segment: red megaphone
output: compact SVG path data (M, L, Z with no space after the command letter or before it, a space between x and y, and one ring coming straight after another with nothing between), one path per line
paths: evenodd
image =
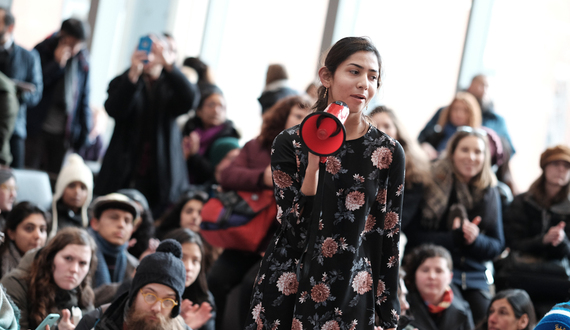
M346 139L346 132L344 127L344 123L349 115L349 109L346 103L339 101L335 101L328 106L324 111L315 112L307 116L300 125L300 133L301 139L311 152L319 156L324 157L328 156L336 152L344 143Z

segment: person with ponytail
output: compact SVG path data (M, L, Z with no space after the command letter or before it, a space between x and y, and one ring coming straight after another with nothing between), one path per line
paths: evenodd
M264 329L373 329L375 315L379 316L379 326L386 330L396 329L400 310L397 292L398 286L400 222L404 184L404 151L398 142L379 130L368 121L364 112L380 87L381 61L379 52L370 39L362 37L346 37L335 43L328 52L323 67L319 68L320 88L313 112L324 111L331 103L341 101L348 106L348 116L344 124L346 140L339 150L327 157L320 157L309 150L301 138L298 124L285 130L275 138L271 152L271 165L279 227L264 255L253 291L248 318L245 323L245 330Z

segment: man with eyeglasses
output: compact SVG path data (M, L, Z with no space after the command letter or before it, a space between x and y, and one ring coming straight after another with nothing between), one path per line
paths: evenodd
M179 315L181 311L181 297L185 287L186 270L182 260L182 249L179 243L170 239L162 241L154 253L143 258L137 269L129 291L121 295L110 304L104 305L85 315L77 325L76 330L99 329L119 330L128 329L144 330L163 329L190 329L186 324L183 318Z

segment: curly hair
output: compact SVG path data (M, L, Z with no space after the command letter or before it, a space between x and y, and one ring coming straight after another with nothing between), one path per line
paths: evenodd
M289 127L285 127L287 120L292 108L296 106L309 111L311 101L305 96L290 96L280 100L273 106L263 114L263 125L260 134L258 138L264 149L270 149L274 139L279 133Z
M84 246L88 246L91 250L91 260L88 273L77 288L78 305L82 310L93 306L94 298L94 293L91 287L91 277L95 270L97 262L95 252L96 246L94 241L84 229L73 227L61 229L46 246L38 252L32 264L31 270L27 279L28 287L28 292L27 297L31 305L29 316L30 324L31 328L35 328L50 312L55 305L56 292L58 288L53 279L54 259L56 254L70 244L74 244Z

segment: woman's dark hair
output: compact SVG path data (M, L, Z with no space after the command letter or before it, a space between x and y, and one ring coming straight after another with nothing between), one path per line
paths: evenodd
M48 228L47 230L49 234L51 226L50 216L40 207L34 203L26 201L23 201L14 206L10 212L6 220L5 227L4 231L7 232L7 230L15 231L19 224L31 215L34 214L38 214L42 215L46 222Z
M499 292L493 297L487 309L487 314L485 319L476 329L487 330L488 328L488 323L489 313L493 302L505 298L512 308L517 320L521 318L525 313L529 319L528 325L522 330L533 330L537 322L535 311L532 301L528 294L525 290L517 289L508 289Z
M411 290L417 290L415 283L416 270L429 258L439 257L446 260L450 271L453 269L453 263L452 258L448 250L442 246L431 244L423 244L413 249L405 258L403 263L403 267L406 273L404 279L406 286Z
M91 248L91 260L88 272L83 280L77 288L78 307L85 309L93 306L94 300L94 293L91 287L91 279L96 268L97 260L95 251L96 247L95 242L87 232L83 229L75 227L68 227L59 231L48 243L45 247L38 252L32 264L30 272L27 279L28 287L28 292L27 296L28 302L32 302L29 317L31 323L29 328L34 328L41 323L55 305L56 292L60 289L55 283L53 278L54 266L54 259L56 254L70 244L85 246Z
M293 106L298 106L302 109L310 110L310 100L304 96L289 96L280 100L263 114L263 125L260 134L258 138L263 147L264 148L269 150L276 136L287 127L285 127L289 115Z
M196 57L187 57L183 62L183 66L185 66L193 69L196 71L198 78L197 84L201 85L214 84L213 78L211 76L210 70L208 65L198 58Z
M369 38L363 37L345 37L334 44L328 52L324 62L324 66L333 77L339 65L352 55L360 51L365 51L374 53L377 58L379 66L379 73L382 67L380 54ZM328 101L326 93L326 89L324 86L320 86L317 91L318 95L318 99L313 107L314 111L324 111L328 105ZM377 84L377 88L379 88L381 79L378 77Z
M47 227L46 230L46 235L50 232L51 228L51 218L42 208L31 202L25 201L19 203L13 207L6 220L5 227L3 231L5 234L4 239L4 243L0 247L0 256L4 254L4 253L9 247L11 240L8 234L8 230L15 232L20 223L31 215L36 214L40 214L45 219Z
M184 206L188 201L193 200L197 200L205 204L208 199L208 195L202 191L192 191L183 195L174 206L163 215L157 222L158 226L156 230L156 237L161 240L162 240L167 233L175 229L180 228L180 215Z
M176 240L182 245L186 243L192 243L198 246L202 255L201 262L201 270L194 283L193 283L185 289L183 296L184 299L189 299L194 303L200 304L205 301L212 303L209 294L204 266L205 264L205 255L203 243L201 238L198 234L187 228L178 228L166 234L165 239L170 238Z

